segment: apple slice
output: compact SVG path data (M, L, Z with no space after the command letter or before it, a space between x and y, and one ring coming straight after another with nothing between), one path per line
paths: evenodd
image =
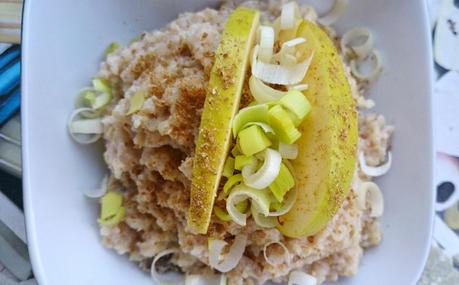
M221 36L221 40L215 55L215 62L212 68L210 76L207 95L202 115L193 165L190 204L187 223L190 229L198 233L205 234L209 225L214 201L222 174L222 170L227 156L231 139L232 123L234 117L239 108L242 87L247 69L250 52L253 45L259 22L259 12L248 8L240 7L230 15Z
M292 161L298 196L293 208L286 214L280 217L278 229L285 235L291 237L299 237L312 235L323 229L341 206L350 189L356 163L356 156L358 135L357 128L357 114L356 105L338 53L328 35L320 28L311 22L303 21L298 29L297 36L306 38L306 54L314 53L313 60L303 81L310 87L303 92L311 104L311 111L307 118L300 124L299 129L302 135L296 143L298 147L298 157Z

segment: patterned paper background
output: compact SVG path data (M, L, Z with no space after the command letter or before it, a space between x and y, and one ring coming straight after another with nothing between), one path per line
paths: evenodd
M434 114L435 118L436 168L436 188L437 194L435 223L432 250L421 284L459 284L459 171L459 42L459 1L449 0L428 0L432 27L435 68L435 80L433 93L435 104Z

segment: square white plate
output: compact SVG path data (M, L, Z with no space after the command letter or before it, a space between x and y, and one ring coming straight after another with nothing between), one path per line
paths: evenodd
M160 27L176 17L180 11L195 10L215 1L143 0L84 0L40 1L26 1L23 26L22 123L25 206L30 253L36 277L41 285L104 284L151 284L149 277L124 257L117 256L113 251L103 248L100 242L96 223L97 205L83 197L80 190L86 187L97 187L105 169L101 157L102 145L87 147L75 144L67 134L66 121L72 110L76 92L87 84L98 68L102 52L108 43L115 40L126 43L141 32ZM371 90L371 97L376 100L377 108L396 128L393 144L393 166L389 174L379 181L385 196L386 210L381 222L384 235L381 245L366 252L358 276L342 279L337 284L414 284L421 274L428 251L431 231L434 195L433 190L433 157L431 115L431 61L430 34L424 1L415 0L351 0L345 16L338 26L341 32L353 26L368 26L374 33L377 47L383 53L385 72Z

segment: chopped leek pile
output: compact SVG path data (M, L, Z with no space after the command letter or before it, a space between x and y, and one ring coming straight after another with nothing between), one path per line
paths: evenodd
M102 78L94 78L92 81L92 86L83 88L79 91L75 104L75 108L76 108L69 118L68 125L69 132L72 138L77 142L81 144L88 144L96 142L101 138L103 131L102 117L105 109L109 106L112 101L113 95L111 83L108 79ZM145 90L140 90L130 97L129 105L129 109L125 114L130 115L140 110L143 105L145 98ZM114 41L108 46L104 52L104 57L106 57L120 49L120 45Z
M239 110L232 122L232 130L234 145L224 164L222 175L226 180L217 199L226 201L226 210L215 205L214 214L220 221L232 221L242 226L246 225L247 217L251 214L258 226L270 228L277 226L277 217L289 211L296 198L295 179L290 169L288 160L294 160L298 154L298 148L294 143L302 136L298 127L311 110L311 105L301 90L307 89L307 85L301 83L311 62L314 52L307 54L304 48L305 38L295 37L300 19L297 5L293 2L286 5L279 19L273 25L259 26L259 37L253 49L251 62L252 74L249 80L249 89L254 101L248 106ZM281 47L277 54L274 50L277 45Z
M92 87L88 87L81 89L77 96L75 104L76 108L69 118L68 125L69 132L72 138L77 142L81 144L88 144L96 142L101 138L103 131L102 118L102 114L105 108L109 105L112 100L112 87L109 80L102 78L94 78L92 81ZM115 47L111 47L112 50Z
M290 159L295 159L298 153L295 142L301 135L297 127L305 118L310 111L311 107L305 96L299 90L290 90L281 96L279 100L266 103L260 103L241 109L236 116L233 122L233 134L235 142L235 146L225 163L222 175L227 178L218 199L226 199L226 211L218 207L213 208L217 218L223 221L233 221L241 226L246 224L248 205L240 206L243 202L250 201L252 214L256 223L263 227L276 227L276 217L270 212L270 208L283 208L286 200L285 195L295 187L294 177L285 162ZM294 204L289 201L290 207Z
M92 82L92 87L84 88L79 92L75 105L76 108L69 118L68 125L69 133L75 141L81 144L88 144L96 142L101 136L103 132L102 115L103 110L108 106L112 99L112 88L110 83L108 80L101 78L95 78Z

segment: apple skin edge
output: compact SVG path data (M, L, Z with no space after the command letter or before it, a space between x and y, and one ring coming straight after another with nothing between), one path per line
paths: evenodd
M311 112L299 127L302 136L297 142L299 149L298 158L292 161L293 170L295 177L298 197L292 209L286 214L278 218L278 230L286 236L295 238L314 235L325 227L338 210L349 192L356 165L356 159L358 136L358 126L356 103L353 97L340 57L333 43L325 32L314 24L305 20L298 29L297 36L306 38L306 54L314 53L313 61L303 81L310 87L303 92L311 104Z
M190 203L187 222L190 229L196 233L205 234L209 226L214 202L231 140L232 124L233 119L239 108L242 88L248 66L250 51L253 46L259 22L260 15L258 11L249 8L239 7L229 17L222 34L220 43L215 54L215 61L211 71L206 99L203 110L193 164Z

